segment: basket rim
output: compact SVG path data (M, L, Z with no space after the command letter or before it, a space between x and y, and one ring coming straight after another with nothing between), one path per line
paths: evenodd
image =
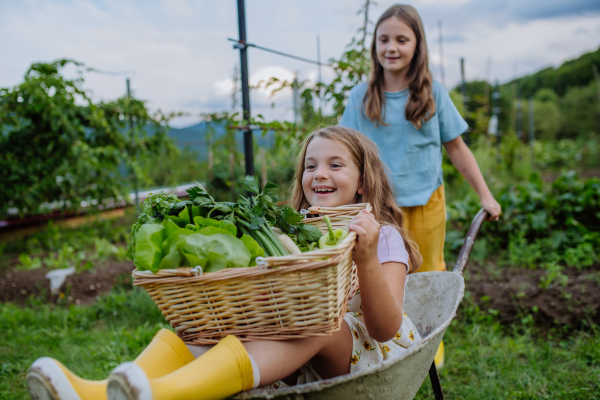
M175 269L160 269L156 273L149 271L141 271L136 268L132 272L134 286L142 286L154 284L171 284L220 281L242 277L252 277L279 273L283 268L287 272L294 272L328 267L337 263L339 259L354 249L357 238L356 232L349 232L348 236L334 248L321 249L299 254L264 258L264 265L245 268L229 268L214 272L199 275L195 275L192 267L182 267ZM314 223L323 220L325 215L331 217L354 216L364 209L368 211L372 209L369 203L358 203L336 207L310 207L308 211L319 212L322 216L304 219L303 223Z

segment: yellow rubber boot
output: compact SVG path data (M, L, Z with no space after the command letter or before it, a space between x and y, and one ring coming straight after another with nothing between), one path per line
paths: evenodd
M227 336L207 352L192 362L172 373L157 379L150 379L135 363L125 363L116 368L109 377L107 394L110 400L216 400L223 399L236 393L251 389L254 381L252 366L249 356L241 342L234 336Z
M134 361L137 365L141 367L150 379L158 378L167 375L193 361L195 358L181 339L173 332L167 329L161 329L154 337L152 341Z
M33 400L106 400L107 380L95 381L84 379L79 377L66 368L63 364L56 360L48 357L44 357L34 361L27 374L27 385ZM151 378L157 378L169 374L194 360L193 356L178 336L167 329L162 329L156 334L151 342L134 362L142 368Z
M444 343L442 340L439 346L434 359L436 366L437 370L443 368L444 364L444 359L445 355L444 348Z

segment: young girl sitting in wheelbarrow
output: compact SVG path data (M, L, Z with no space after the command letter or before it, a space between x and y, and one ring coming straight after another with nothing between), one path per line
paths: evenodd
M349 128L331 127L313 132L305 141L298 161L291 202L298 211L313 206L333 207L355 203L372 203L373 214L362 210L350 223L349 230L356 232L358 238L354 257L357 267L360 288L352 299L340 330L330 336L278 341L261 340L242 343L234 336L228 336L214 346L186 346L178 336L167 330L161 330L136 361L122 364L113 371L107 380L93 382L78 378L57 361L50 358L37 359L28 372L28 387L34 399L125 399L186 400L221 399L239 392L262 386L302 383L329 378L373 367L386 359L399 356L420 339L419 333L403 310L404 287L409 274L420 267L422 259L403 230L403 213L396 203L393 190L375 144L362 134Z

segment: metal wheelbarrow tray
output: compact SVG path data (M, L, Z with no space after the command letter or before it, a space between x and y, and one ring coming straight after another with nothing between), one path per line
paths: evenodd
M411 275L406 290L404 308L419 331L422 341L410 348L408 352L401 357L386 360L380 365L364 370L317 382L276 389L256 389L238 394L232 399L321 400L348 399L403 399L413 399L429 372L436 400L444 398L436 368L433 360L445 332L455 316L458 307L463 297L465 285L462 274L472 249L477 234L488 213L481 209L472 222L452 272L426 272Z

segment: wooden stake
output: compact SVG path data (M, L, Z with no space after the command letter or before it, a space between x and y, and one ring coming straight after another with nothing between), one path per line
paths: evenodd
M230 189L231 200L234 202L236 201L235 196L235 156L233 152L230 152L229 156L230 170L230 180L231 184Z
M262 185L263 187L266 185L267 181L267 168L266 153L265 149L261 149L262 167Z

